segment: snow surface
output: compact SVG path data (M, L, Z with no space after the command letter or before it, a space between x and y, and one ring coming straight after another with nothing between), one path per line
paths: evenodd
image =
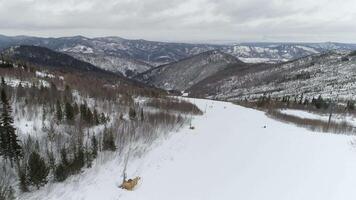
M320 114L312 113L307 111L290 109L282 109L284 110L280 110L280 112L285 114L303 118L308 119L312 119L319 120L327 122L329 119L329 114ZM355 116L351 115L347 115L343 114L344 115L336 114L334 113L332 116L331 121L338 122L347 122L355 126L356 126L356 120Z
M328 120L329 116L327 115L321 115L313 113L306 111L300 110L288 109L284 109L279 111L284 114L291 115L303 118L309 119L324 120Z
M269 62L275 63L276 61L271 60L273 59L267 58L252 58L254 57L250 58L238 57L242 62L249 63L271 63Z
M23 195L20 199L42 199L51 200L58 199L75 200L82 199L89 200L94 199L111 200L207 200L228 199L259 200L263 199L274 200L329 200L356 199L356 151L350 143L353 138L349 136L318 133L270 119L262 112L234 105L230 103L192 99L202 110L206 110L205 115L194 118L192 124L196 128L192 131L187 127L156 143L150 152L139 158L132 160L128 167L128 177L142 176L140 184L134 191L129 192L118 188L121 180L122 165L118 156L100 166L96 165L91 169L87 170L80 176L72 177L64 183L57 183L43 188L39 191Z
M28 86L29 86L32 84L28 81L22 81L19 79L11 77L6 77L8 76L4 77L4 80L6 84L12 87L19 87L17 86L21 83L23 87Z
M45 72L37 71L35 73L37 77L46 78L55 78L55 75Z

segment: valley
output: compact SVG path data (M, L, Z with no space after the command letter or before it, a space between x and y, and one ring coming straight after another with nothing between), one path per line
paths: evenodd
M220 45L154 42L142 40L131 40L115 37L89 38L80 36L60 38L42 38L26 36L11 37L1 36L0 40L1 110L0 164L3 169L0 173L0 199L74 199L191 199L318 199L339 199L356 196L351 188L356 174L352 170L356 166L354 149L355 123L355 72L356 62L355 45L337 43L279 44L255 43ZM329 191L336 183L339 189Z
M352 200L356 199L356 67L356 1L304 0L112 0L0 0L0 200Z

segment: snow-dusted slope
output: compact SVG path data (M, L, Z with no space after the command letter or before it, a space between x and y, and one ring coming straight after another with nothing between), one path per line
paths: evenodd
M88 62L100 68L114 72L120 72L125 75L130 76L135 75L156 66L180 60L193 55L220 47L217 45L191 44L179 43L170 43L140 40L130 40L117 37L111 37L89 38L78 36L57 38L21 37L10 37L2 36L0 39L0 50L16 45L33 45L46 47L56 51L63 52L83 61Z
M199 54L177 62L161 66L148 71L136 77L136 78L145 82L167 90L177 90L181 91L187 89L198 82L226 68L228 64L235 63L242 63L238 59L228 54L215 50Z
M153 67L147 64L133 59L127 58L121 58L116 56L108 55L97 55L92 53L88 54L84 53L80 53L66 52L68 54L78 59L92 64L96 66L100 66L102 69L116 73L122 74L129 77L146 71Z
M228 53L237 57L241 60L248 63L260 63L262 62L275 63L292 60L306 56L322 53L331 50L356 50L356 45L351 44L347 45L340 43L334 43L328 42L326 43L245 43L228 46L222 48L222 51Z
M251 63L262 62L279 62L296 59L305 56L323 52L330 50L356 50L356 44L329 43L246 43L226 45L197 44L160 42L143 40L131 40L118 37L107 37L89 38L81 36L77 36L56 38L45 38L26 36L19 36L11 37L0 35L0 50L16 45L33 45L46 47L56 51L63 52L83 61L88 62L98 67L115 72L120 72L125 75L131 76L140 73L153 67L174 62L211 50L218 50L232 55L245 62Z
M356 183L356 151L350 144L352 137L346 136L311 132L295 126L275 121L265 116L263 112L241 107L228 103L203 100L192 100L207 112L202 116L195 118L193 122L194 130L185 128L159 143L147 154L130 162L128 172L129 177L139 176L143 178L135 191L125 191L118 188L121 178L122 165L119 158L115 158L99 168L88 169L83 175L52 186L47 186L39 191L29 195L25 195L20 199L41 199L52 200L56 199L75 200L79 199L132 200L214 200L218 199L231 200L241 199L248 200L272 199L277 200L329 200L356 199L356 191L353 187Z
M356 57L355 53L340 51L336 51L306 57L285 63L272 65L256 64L252 66L242 67L230 67L227 71L222 71L198 83L191 88L192 94L216 99L230 100L230 101L247 99L255 99L265 94L274 97L281 97L285 96L300 97L302 94L310 100L314 97L321 95L324 97L338 98L345 101L355 99L356 90L355 83L356 79L355 77Z

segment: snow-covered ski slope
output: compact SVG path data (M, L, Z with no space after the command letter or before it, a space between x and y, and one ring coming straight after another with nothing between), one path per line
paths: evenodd
M341 200L356 199L356 149L350 144L354 137L314 132L270 119L262 112L234 105L229 103L195 99L195 101L207 114L194 118L192 125L196 128L192 131L187 127L156 144L152 150L141 158L129 163L129 177L138 176L142 177L140 185L132 192L122 190L117 187L121 180L121 171L122 167L116 159L96 168L90 169L83 173L81 177L71 178L67 182L45 187L39 191L29 195L25 195L23 199L54 199L117 200L239 200Z

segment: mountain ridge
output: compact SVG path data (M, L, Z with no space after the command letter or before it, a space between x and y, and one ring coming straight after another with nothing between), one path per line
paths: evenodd
M175 90L182 91L187 89L191 86L209 76L225 68L227 64L234 63L242 63L240 60L228 54L222 52L218 50L212 50L195 55L177 62L172 63L156 67L135 77L137 79L149 84L168 90Z
M227 45L225 44L201 44L170 42L163 42L138 39L132 40L114 36L89 38L81 35L70 37L46 37L48 38L25 36L0 36L0 50L15 45L30 45L41 46L70 55L78 59L92 64L103 69L122 74L128 77L132 77L155 67L178 61L198 54L206 51L217 50L230 54L245 62L252 63L259 63L263 62L274 63L289 61L302 57L319 53L334 49L345 50L356 50L356 44L332 43L330 42L324 43L240 43Z
M291 61L272 65L262 64L257 64L245 69L234 71L230 73L219 72L205 79L191 87L189 91L191 96L231 101L248 99L255 100L263 95L267 95L276 98L280 98L286 96L297 98L303 97L311 99L321 95L326 98L337 98L343 101L354 99L354 94L356 94L355 80L356 74L356 57L352 52L338 51L331 51L326 53L308 56Z

